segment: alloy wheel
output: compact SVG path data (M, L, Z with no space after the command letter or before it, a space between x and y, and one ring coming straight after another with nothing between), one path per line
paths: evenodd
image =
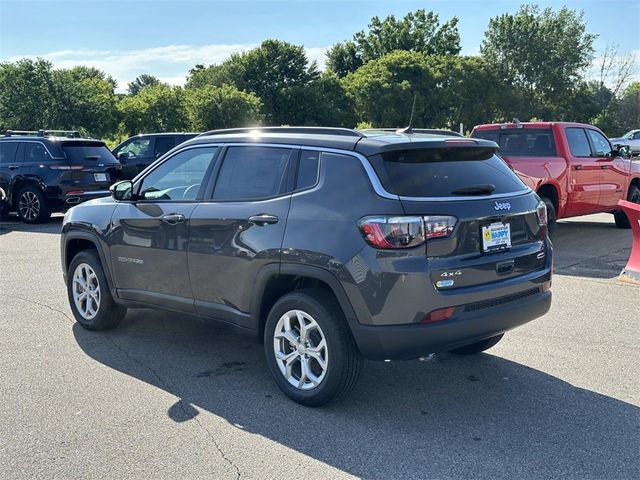
M100 287L97 275L91 266L86 263L80 263L76 268L73 275L72 288L73 299L77 310L86 320L91 320L97 315L100 305Z
M41 206L40 201L35 193L31 191L25 191L20 197L18 206L19 210L21 216L26 219L31 221L36 219L40 212Z
M281 373L290 384L300 390L310 390L320 385L326 375L328 364L328 350L325 335L319 325L312 316L302 310L290 310L281 316L274 331L273 346L277 364Z

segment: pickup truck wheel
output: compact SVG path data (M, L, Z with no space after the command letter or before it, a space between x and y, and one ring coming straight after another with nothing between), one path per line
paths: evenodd
M126 314L126 309L116 304L112 298L100 260L95 250L83 250L73 258L67 273L67 287L69 303L73 314L76 320L80 325L89 330L103 330L115 328Z
M280 298L270 311L265 326L264 343L267 365L279 388L291 399L306 406L317 407L346 394L355 384L359 375L362 361L359 353L340 307L331 295L322 289L304 289L287 294Z
M18 192L16 206L18 215L23 222L30 224L41 223L50 217L51 212L44 194L38 187L32 186L28 186L23 188Z
M553 203L550 199L545 197L541 197L541 199L545 204L547 208L547 215L548 233L551 238L555 232L556 225L557 215L555 207Z
M631 227L630 223L624 211L621 210L614 212L615 225L619 228L627 229ZM633 203L640 204L640 189L635 185L631 185L628 193L627 200Z
M502 338L504 334L501 334L469 345L467 345L451 351L451 353L466 355L476 354L484 351L491 348L497 344Z

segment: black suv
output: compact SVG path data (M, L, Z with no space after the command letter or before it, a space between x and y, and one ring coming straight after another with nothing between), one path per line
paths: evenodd
M37 223L46 220L53 211L63 211L74 205L90 199L109 195L109 186L120 178L120 165L102 141L83 138L76 132L41 130L37 132L21 131L7 131L4 137L0 137L0 188L6 192L6 201L5 212L15 211L25 223Z
M195 137L199 133L184 133L176 132L174 133L158 133L142 134L129 138L117 146L112 151L113 155L118 159L123 166L123 179L132 179L145 168L160 157L176 146Z
M112 196L73 208L65 216L61 239L61 258L71 308L79 324L93 331L117 326L129 307L158 307L223 321L263 340L267 363L279 387L293 400L313 407L346 392L357 380L362 359L411 359L435 352L478 353L496 344L506 331L547 313L551 303L552 249L547 236L545 204L494 154L498 146L491 141L419 134L367 133L345 129L280 127L209 132L175 148L133 181L119 182L112 187Z

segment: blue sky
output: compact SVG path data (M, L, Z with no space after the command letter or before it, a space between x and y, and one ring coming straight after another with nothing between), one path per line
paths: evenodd
M23 56L48 58L58 67L68 67L78 64L93 65L116 77L122 90L126 83L142 73L154 74L171 83L182 84L189 68L198 63L219 63L232 52L251 48L267 38L276 38L306 46L308 55L323 65L325 48L350 37L357 31L365 28L372 16L402 15L419 8L436 11L442 21L458 16L463 55L477 53L490 18L505 12L516 12L521 2L512 0L494 1L459 0L455 1L415 1L411 0L365 1L298 0L280 1L128 0L50 0L30 1L0 0L0 61L12 61ZM566 4L570 9L584 10L589 32L599 34L595 46L600 52L608 42L618 44L621 52L633 52L640 57L640 0L536 1L541 6L561 7Z

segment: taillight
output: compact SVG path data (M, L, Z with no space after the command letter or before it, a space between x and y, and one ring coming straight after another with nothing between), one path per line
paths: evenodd
M450 235L454 228L456 223L455 217L445 216L376 216L363 218L358 225L361 232L367 243L376 248L385 249L392 249L411 248L421 245L427 240L433 238L441 238Z
M537 204L536 211L539 226L544 227L548 225L548 216L546 204L542 201L541 201Z

